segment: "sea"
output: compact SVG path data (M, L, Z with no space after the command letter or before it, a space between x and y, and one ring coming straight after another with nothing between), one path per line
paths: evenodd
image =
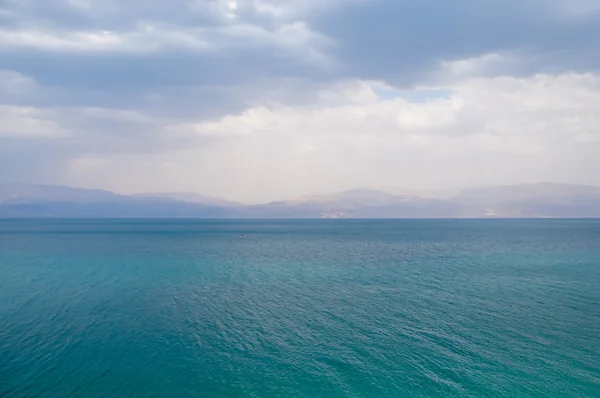
M600 220L159 220L0 220L0 397L175 397L600 397Z

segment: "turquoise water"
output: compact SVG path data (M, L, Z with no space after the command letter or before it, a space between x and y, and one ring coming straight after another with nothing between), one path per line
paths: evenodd
M54 221L0 220L0 397L513 397L600 397L600 220L428 220L361 221L355 220L271 221L104 220Z

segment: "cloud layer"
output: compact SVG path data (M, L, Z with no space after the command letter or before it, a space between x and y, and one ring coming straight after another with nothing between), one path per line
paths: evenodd
M490 1L454 0L449 2L372 0L301 1L233 0L158 1L40 0L5 0L0 6L0 180L57 183L113 189L123 192L170 190L196 191L251 202L364 186L408 186L425 189L487 184L547 181L600 184L600 131L596 109L600 109L600 56L596 47L600 37L600 9L594 1Z

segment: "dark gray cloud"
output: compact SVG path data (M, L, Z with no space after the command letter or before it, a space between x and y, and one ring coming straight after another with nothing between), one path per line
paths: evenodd
M556 72L597 70L600 64L596 45L600 39L600 12L586 16L567 14L559 1L491 1L459 0L442 2L430 0L409 0L405 1L382 1L340 8L337 12L321 16L315 23L315 27L325 34L338 40L338 46L334 53L337 58L342 59L345 73L362 78L383 79L398 85L413 85L430 76L430 72L438 67L440 62L474 57L490 53L504 53L518 55L522 60L522 69L509 72L534 73L548 71ZM507 71L496 70L497 75Z
M434 1L341 1L331 7L313 12L293 1L283 2L278 12L261 9L249 1L239 1L234 9L228 9L228 1L118 1L76 0L51 2L38 0L3 2L3 45L0 69L14 70L33 78L42 85L63 88L63 100L70 89L79 103L86 102L93 106L109 106L128 101L132 107L142 107L148 91L168 92L170 87L194 87L198 100L226 112L238 108L239 96L232 95L229 110L226 98L215 98L215 87L238 87L267 79L302 78L320 83L352 78L382 80L395 85L409 87L431 80L443 62L498 52L514 55L521 61L507 72L514 74L597 70L600 56L596 49L600 36L600 13L575 13L578 2L572 2L569 14L563 1L491 1L457 0L444 2ZM114 42L100 43L102 39L81 36L106 31L114 35ZM176 108L183 104L170 96L163 106ZM488 69L491 74L507 73L501 68Z

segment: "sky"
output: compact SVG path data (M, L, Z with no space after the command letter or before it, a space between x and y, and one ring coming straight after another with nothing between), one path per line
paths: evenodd
M124 192L195 192L252 203L355 188L392 187L430 190L487 185L550 182L600 185L600 3L596 0L49 0L0 0L0 182L51 183Z

